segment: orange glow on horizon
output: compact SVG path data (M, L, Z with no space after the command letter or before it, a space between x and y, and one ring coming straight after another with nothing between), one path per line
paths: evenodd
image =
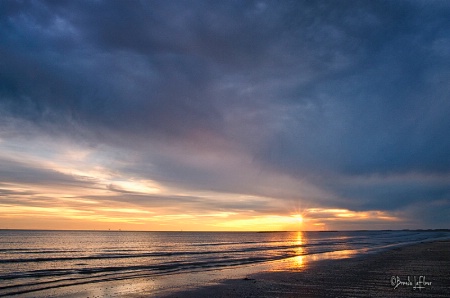
M106 226L111 229L134 230L141 230L228 231L304 231L323 230L329 227L333 229L339 229L339 224L361 224L368 220L383 223L391 223L400 219L381 211L354 212L347 210L314 209L312 213L306 209L304 213L307 217L299 214L289 215L252 215L247 212L220 212L198 213L194 212L184 213L162 207L156 208L147 208L118 202L108 201L103 202L90 199L77 201L73 198L67 199L62 198L58 200L52 199L48 205L34 206L0 204L0 228L63 229L101 229ZM303 238L298 239L300 244Z
M277 201L264 197L189 190L174 188L148 180L131 180L127 182L114 178L113 186L111 186L112 179L106 179L102 177L92 178L96 182L93 188L84 188L77 185L35 185L16 183L3 183L3 188L11 191L10 200L0 203L0 228L15 229L100 229L189 231L303 231L324 230L328 227L339 229L339 224L363 224L367 221L385 223L395 223L401 219L385 211L374 210L368 211L352 211L347 209L325 208L311 208L297 211L292 214L266 214L251 210L205 210L195 202L182 205L147 204L147 201L131 200L122 200L122 193L130 193L136 197L140 195L157 194L162 197L180 197L180 199L194 197L220 203L226 200L238 206L240 202L263 204L277 208ZM151 200L143 196L143 200Z

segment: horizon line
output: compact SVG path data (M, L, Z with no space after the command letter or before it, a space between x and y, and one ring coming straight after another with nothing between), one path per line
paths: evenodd
M71 232L157 232L190 233L276 233L299 232L355 232L378 231L450 231L450 228L429 228L407 229L368 229L346 230L278 230L269 230L253 231L249 230L245 231L227 230L216 231L212 230L133 230L111 229L105 230L107 229L32 229L0 228L0 231L41 231L60 232L64 231Z

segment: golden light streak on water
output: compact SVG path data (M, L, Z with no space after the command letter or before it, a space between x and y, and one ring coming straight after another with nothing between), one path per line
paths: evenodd
M295 267L299 269L302 269L306 267L306 262L304 254L304 247L303 249L304 241L304 237L303 232L297 232L297 238L295 244L299 246L296 248L296 252L297 256L294 257L293 260Z

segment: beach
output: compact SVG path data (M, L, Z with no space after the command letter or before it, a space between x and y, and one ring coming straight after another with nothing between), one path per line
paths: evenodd
M3 231L0 266L0 297L70 297L74 298L117 297L273 297L447 297L450 292L450 239L448 231L374 231L318 232L236 233L111 232L53 231Z
M226 297L366 297L450 297L450 240L409 245L371 254L366 254L340 259L325 259L315 260L307 256L302 260L307 264L299 269L292 268L290 260L274 262L269 266L261 264L253 266L249 266L179 275L175 274L156 279L148 278L117 280L58 288L32 293L36 297L69 297L73 298L120 297L138 298L159 297L169 298Z
M293 270L287 271L263 272L250 275L244 278L225 280L219 284L188 291L177 292L164 296L173 298L204 297L450 297L450 241L440 241L438 242L422 243L396 248L378 253L337 260L323 260L310 263L306 269L297 271Z

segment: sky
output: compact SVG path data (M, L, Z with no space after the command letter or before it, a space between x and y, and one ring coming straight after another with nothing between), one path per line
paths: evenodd
M0 228L39 229L205 230L210 231L402 229L431 228L450 228L450 1L123 1L4 1L0 1Z

